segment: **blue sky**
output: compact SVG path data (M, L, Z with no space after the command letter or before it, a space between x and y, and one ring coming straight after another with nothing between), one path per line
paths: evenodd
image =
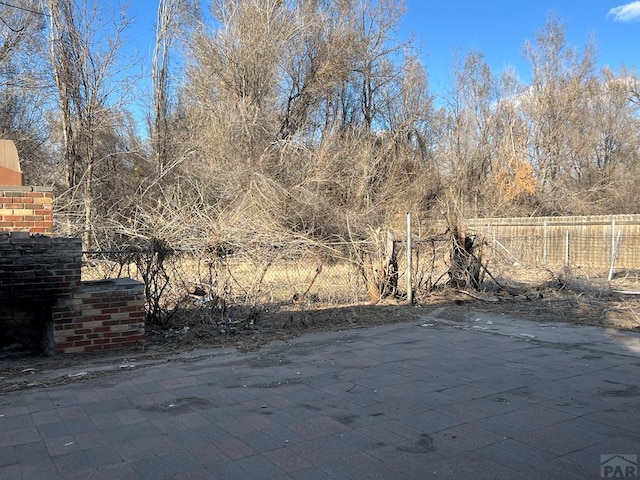
M616 71L623 65L640 68L640 1L606 0L454 0L447 1L406 0L407 10L399 34L406 39L412 31L429 74L432 92L437 93L445 91L455 51L463 55L471 49L482 51L494 72L499 72L508 66L515 67L523 81L529 80L529 72L521 53L524 40L534 38L536 31L543 28L550 13L557 14L567 25L568 43L581 49L590 35L594 35L598 49L598 62L600 66L608 65ZM134 29L130 34L141 55L149 58L153 45L153 36L158 0L139 0L130 4L129 13L134 16Z
M495 73L509 66L515 67L522 80L529 81L529 71L521 53L523 43L528 39L533 40L537 31L543 28L549 14L557 14L567 25L568 43L578 48L583 48L589 35L594 35L598 49L598 62L600 66L607 65L617 71L622 65L640 67L640 1L633 2L602 0L463 0L441 1L407 0L407 12L402 25L401 35L405 36L412 30L421 48L422 58L429 72L432 91L445 90L455 51L465 53L472 49L482 51Z

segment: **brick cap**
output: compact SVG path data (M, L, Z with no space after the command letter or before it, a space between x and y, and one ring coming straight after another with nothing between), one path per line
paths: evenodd
M138 281L130 278L119 278L115 279L111 279L91 281L81 281L80 291L83 292L116 291L126 290L128 291L133 290L142 293L144 290L144 283Z
M53 192L53 187L49 186L0 186L0 192L4 191L5 192Z

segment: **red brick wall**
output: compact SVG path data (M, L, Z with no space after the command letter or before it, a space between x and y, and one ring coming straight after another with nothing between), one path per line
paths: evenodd
M145 314L143 284L129 279L119 279L97 282L85 282L72 298L61 303L59 307L55 308L53 314L55 351L67 353L84 352L134 346L144 341Z
M145 312L144 284L130 279L118 279L89 282L81 282L81 240L68 238L32 237L26 232L13 233L0 232L0 328L8 327L7 319L34 318L34 306L41 310L46 306L51 318L45 320L44 331L36 332L43 340L45 352L75 353L135 346L144 340ZM17 331L26 331L21 326L11 325ZM35 329L39 324L33 319L32 325ZM35 333L29 330L29 338Z
M53 231L53 189L48 187L38 187L0 186L0 231L25 231L47 235L51 235Z

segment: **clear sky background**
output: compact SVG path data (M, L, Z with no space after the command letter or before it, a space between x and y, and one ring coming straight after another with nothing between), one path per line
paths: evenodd
M528 81L530 72L522 56L522 47L526 39L533 40L537 31L543 29L549 14L557 14L567 25L567 39L569 44L580 49L585 46L590 35L594 35L598 51L598 65L607 65L616 71L623 65L630 67L640 67L640 1L606 0L459 0L443 1L407 0L407 13L404 19L401 32L403 36L413 31L422 53L422 58L429 72L432 91L441 91L446 88L455 52L465 53L472 49L483 52L488 63L496 73L510 66L515 67L523 81Z
M522 56L522 46L527 39L533 40L537 30L543 29L549 14L556 14L567 24L568 44L582 49L590 35L594 35L598 49L598 62L600 66L609 65L615 72L623 65L640 69L640 1L608 0L406 0L407 10L399 34L403 38L408 38L412 32L423 61L429 73L431 89L436 94L446 91L455 51L462 55L473 49L483 52L486 60L497 74L507 67L514 67L523 81L528 81L530 72ZM134 18L134 29L129 33L131 40L141 55L149 59L153 48L153 37L157 11L158 0L139 0L130 4L129 12ZM207 5L211 2L203 0L203 4Z

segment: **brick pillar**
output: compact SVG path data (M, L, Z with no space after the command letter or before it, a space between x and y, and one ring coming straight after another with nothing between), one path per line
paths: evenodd
M49 187L19 186L0 186L0 231L28 232L34 234L53 235L53 189Z

